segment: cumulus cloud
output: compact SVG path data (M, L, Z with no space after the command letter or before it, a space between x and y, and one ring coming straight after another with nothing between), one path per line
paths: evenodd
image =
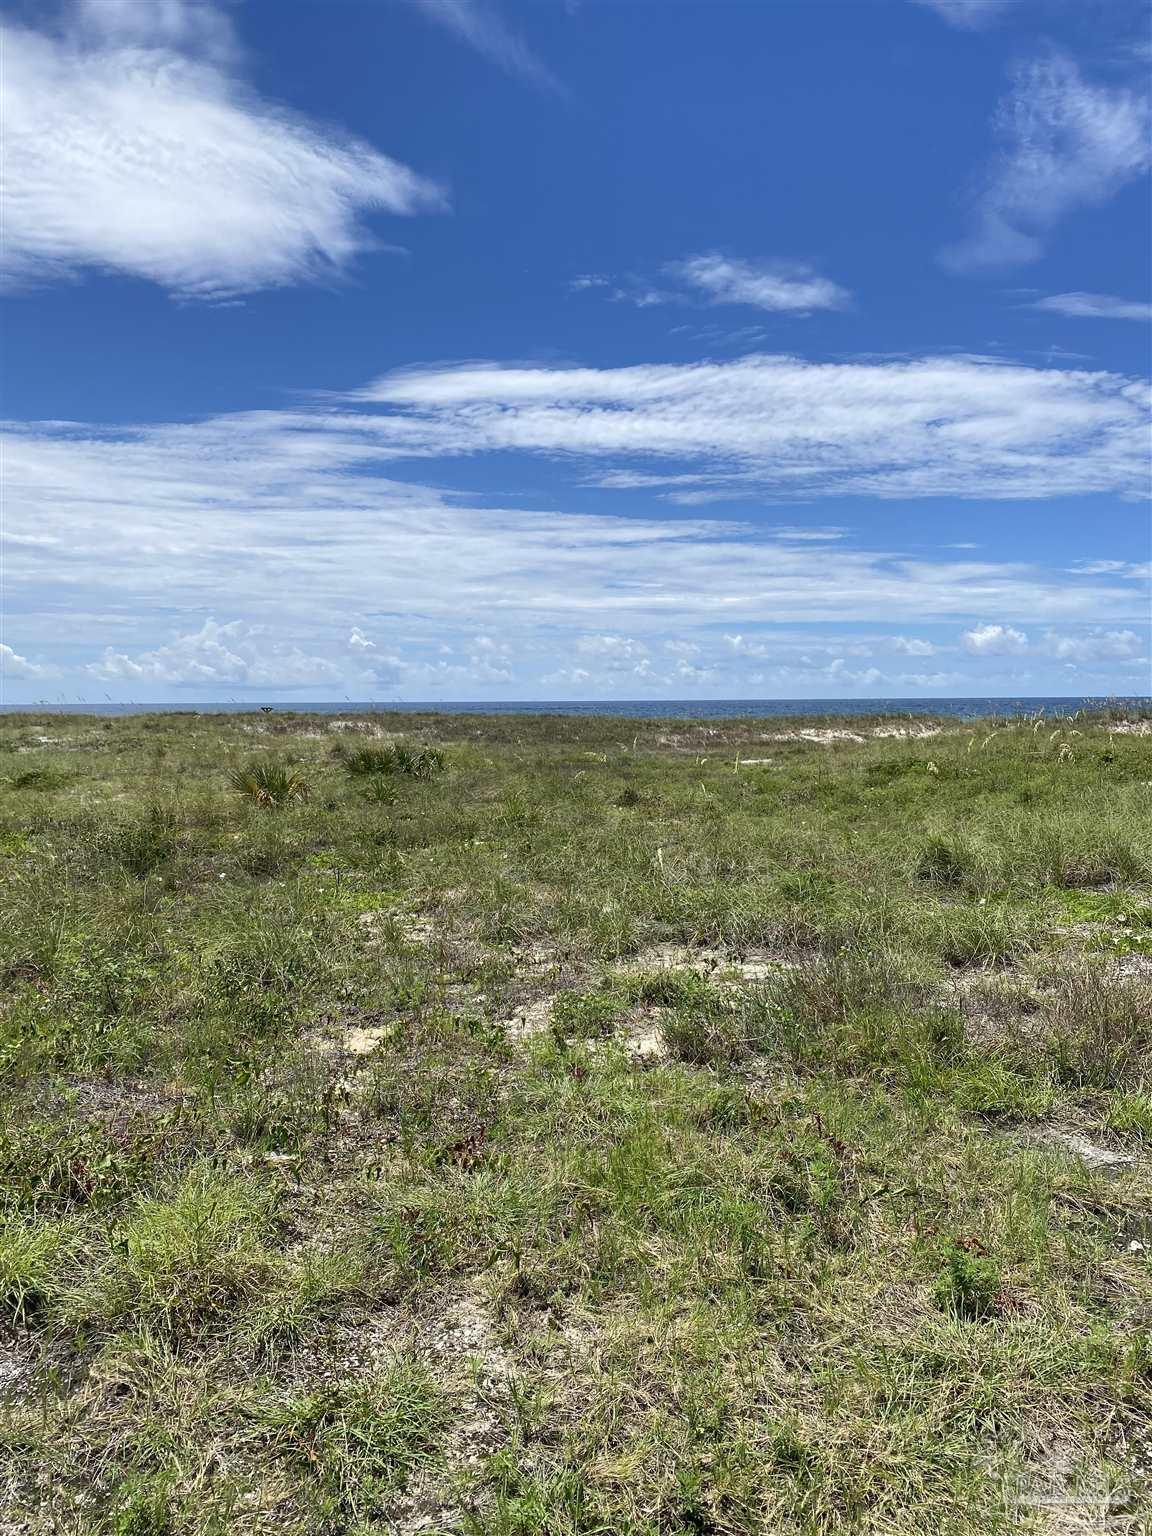
M737 304L757 307L765 310L803 315L822 309L844 308L851 298L847 290L805 266L749 262L713 252L695 256L677 263L668 269L670 274L702 293L711 304Z
M18 653L7 644L0 643L0 679L13 679L28 680L53 676L56 669L46 665L35 663Z
M1043 638L1041 644L1044 651L1059 660L1079 663L1117 659L1137 659L1145 652L1147 642L1132 630L1107 630L1096 628L1081 634L1072 635L1049 632Z
M562 88L554 75L519 35L510 28L496 9L480 0L411 0L423 13L509 73L543 89L559 92Z
M277 640L262 629L238 621L222 624L208 618L199 630L176 638L166 645L134 654L107 648L100 662L89 664L87 671L92 676L106 682L117 682L278 689L338 684L342 675L329 660L303 652L296 644Z
M989 623L976 626L962 635L961 642L966 651L976 656L1003 656L1024 654L1029 648L1028 635L1008 625Z
M1075 318L1113 319L1149 323L1152 319L1152 303L1126 300L1112 296L1081 292L1071 292L1044 297L1034 301L1030 308Z
M609 672L625 671L640 675L647 673L651 666L649 648L644 642L633 636L614 634L585 634L577 638L576 649L584 657L595 658L600 667Z
M358 627L353 626L348 642L349 648L355 651L364 651L376 649L373 641L362 633Z
M714 497L715 488L766 490L789 499L846 494L879 497L954 496L1000 499L1106 492L1141 495L1147 491L1147 386L1109 373L1033 368L959 356L876 362L812 363L791 356L753 355L728 362L615 368L510 367L488 364L403 372L379 379L356 398L392 408L376 421L380 438L415 452L458 454L497 450L615 459L625 457L688 461L673 468L705 489L670 490L680 502Z
M966 651L975 656L989 657L1030 655L1049 658L1069 664L1141 661L1148 647L1148 638L1131 629L1108 629L1096 626L1069 633L1049 629L1037 640L1033 640L1025 633L1006 624L990 623L976 626L962 635L961 644Z
M945 255L949 264L960 269L1016 264L1036 259L1043 251L1043 238L1059 220L1076 207L1104 202L1152 163L1149 135L1150 113L1148 94L1120 85L1099 84L1086 80L1072 59L1054 50L1019 69L1012 90L999 109L995 127L1001 146L977 202L976 228L968 238Z
M375 209L402 216L443 206L442 192L413 171L359 140L345 138L259 100L227 69L230 35L219 8L196 0L88 0L73 13L69 34L59 37L10 25L0 28L3 55L4 221L4 282L11 287L71 277L85 268L123 273L151 281L184 298L215 298L332 276L372 243L362 218Z
M826 677L831 681L855 688L869 688L878 686L885 681L885 676L880 670L874 667L859 669L852 669L844 657L837 657L824 669Z
M924 639L899 636L893 638L891 642L893 649L903 654L911 656L930 656L936 653L937 647L931 642Z

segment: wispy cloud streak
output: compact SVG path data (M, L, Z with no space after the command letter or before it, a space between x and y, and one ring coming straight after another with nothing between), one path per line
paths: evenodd
M1074 208L1105 202L1152 163L1149 99L1146 90L1087 81L1073 60L1053 49L1018 71L1012 90L999 109L995 128L1001 145L977 200L975 228L969 237L944 254L946 263L958 269L1013 265L1037 259L1049 231Z
M455 35L499 67L543 90L564 94L564 88L552 72L519 35L510 28L495 8L481 0L409 0L433 21Z
M1146 323L1152 322L1152 303L1120 299L1113 296L1081 292L1071 292L1044 297L1033 302L1030 308L1073 318L1106 319L1133 321Z

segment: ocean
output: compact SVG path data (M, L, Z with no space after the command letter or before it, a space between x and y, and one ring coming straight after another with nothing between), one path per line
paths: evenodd
M297 701L266 706L256 697L250 700L144 703L74 700L45 701L38 704L0 706L0 713L48 713L120 716L155 713L256 713L265 708L277 713L349 714L403 712L601 716L671 719L730 719L806 715L818 716L927 715L966 719L992 715L1011 716L1046 714L1062 717L1085 709L1133 706L1147 708L1152 701L1145 697L1042 697L807 699L527 701Z

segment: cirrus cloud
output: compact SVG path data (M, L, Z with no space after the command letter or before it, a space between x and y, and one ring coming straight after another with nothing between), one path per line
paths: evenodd
M151 281L184 298L212 299L331 276L373 243L362 221L373 210L402 215L443 207L443 194L433 184L365 143L321 128L255 98L225 67L228 33L217 7L191 0L151 0L144 5L117 0L99 6L88 0L63 38L14 26L0 27L3 63L2 129L5 147L3 277L9 288L70 277L85 269L124 273Z
M380 440L398 452L454 454L517 451L563 457L676 461L693 479L671 486L669 497L691 505L741 488L792 500L846 494L884 498L954 496L1001 500L1104 492L1137 495L1147 492L1148 389L1141 381L1103 372L1034 368L969 357L929 357L905 361L817 363L786 355L751 355L730 362L612 368L514 367L480 364L394 373L377 380L353 398L391 409L373 420ZM631 475L633 466L616 462L609 469Z
M1052 49L1018 70L1011 92L1000 107L995 126L1001 146L977 200L975 228L970 236L944 255L946 263L960 270L1018 264L1039 258L1047 232L1072 209L1104 202L1152 164L1152 145L1149 140L1150 106L1147 91L1086 80L1072 59Z
M1081 292L1070 292L1044 297L1033 302L1030 307L1040 311L1076 318L1125 320L1147 323L1152 320L1152 302L1125 300L1113 296Z

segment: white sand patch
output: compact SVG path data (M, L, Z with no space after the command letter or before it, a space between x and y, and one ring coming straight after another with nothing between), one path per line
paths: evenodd
M508 1018L503 1021L503 1026L509 1038L518 1041L537 1037L547 1032L551 1026L552 1010L557 995L551 995L525 1005L517 1010Z
M486 1310L478 1299L467 1295L460 1297L418 1340L419 1352L435 1363L437 1376L456 1381L457 1412L441 1443L450 1476L446 1477L437 1469L418 1472L390 1515L387 1528L395 1536L417 1536L459 1529L462 1516L454 1498L453 1483L462 1471L476 1469L503 1444L508 1435L504 1425L511 1412L509 1382L514 1373L512 1361L504 1349Z
M355 1026L346 1030L341 1038L340 1044L344 1050L357 1055L366 1055L375 1050L394 1033L391 1026L366 1027Z
M795 962L764 950L749 949L738 956L717 948L703 948L673 943L652 945L617 964L616 969L629 974L641 974L671 970L687 970L718 983L761 982L795 967Z
M876 738L917 739L936 736L941 734L942 728L937 726L910 726L906 727L890 726L881 726L874 729L870 734Z
M327 721L327 732L352 732L382 740L398 740L403 738L401 733L387 730L371 721L338 719Z
M872 739L921 739L936 736L942 733L942 727L931 725L880 725L863 731L846 727L811 727L765 734L761 735L760 740L783 741L800 741L828 745L843 742L863 744Z
M639 1063L654 1063L667 1059L669 1053L664 1037L662 1022L664 1010L652 1008L647 1010L641 1015L626 1022L623 1033L624 1043L630 1057Z
M360 1025L349 1023L345 1025L338 1025L330 1031L315 1036L313 1042L316 1049L326 1055L341 1055L364 1056L369 1055L395 1034L395 1025Z
M1133 1158L1095 1142L1073 1130L1055 1126L1039 1126L1025 1129L1022 1134L1027 1141L1065 1151L1075 1157L1090 1171L1118 1172L1135 1162Z
M383 925L390 923L394 925L405 943L413 945L425 945L434 941L437 935L436 923L426 917L406 912L382 908L368 910L357 917L358 925L373 934Z
M782 741L799 741L823 744L830 744L842 741L849 741L855 743L864 743L867 738L858 732L844 728L802 728L798 730L773 733L767 739Z

